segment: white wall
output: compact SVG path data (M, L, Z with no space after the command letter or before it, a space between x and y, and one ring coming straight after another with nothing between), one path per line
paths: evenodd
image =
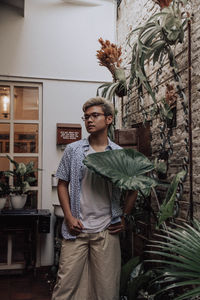
M75 5L65 3L61 0L26 0L25 5L25 19L18 15L13 11L8 9L1 4L0 8L0 72L4 75L17 75L22 76L74 79L94 80L99 81L110 80L111 77L105 68L99 67L96 58L96 52L99 48L98 38L101 37L114 41L115 21L115 11L113 1L98 1L102 5L92 6Z
M112 0L106 0L96 1L102 5L92 6L82 6L66 4L61 0L26 0L25 11L25 18L20 17L15 11L0 4L0 80L23 81L38 82L43 84L43 121L41 125L43 134L42 155L42 208L50 209L53 216L53 208L52 203L57 201L56 191L51 188L51 175L57 168L58 164L63 152L56 145L56 123L82 123L81 118L82 113L81 108L84 102L89 98L95 96L97 87L104 81L108 81L112 80L110 74L105 68L98 66L96 58L96 52L100 47L98 40L99 37L115 41L115 6ZM53 229L54 217L52 217L51 234L41 238L41 265L50 265L53 261ZM87 135L85 129L83 129L83 138Z
M56 189L51 187L51 174L54 173L63 154L63 150L59 147L56 146L56 123L79 123L83 126L82 131L83 137L86 137L87 135L83 122L81 119L82 114L82 106L85 101L93 95L94 95L99 84L95 83L71 82L53 81L45 81L43 85L43 126L43 173L42 184L42 208L47 208L52 209L52 203L56 204L58 201ZM43 239L43 249L41 259L43 265L49 265L49 256L52 256L53 252L53 248L48 245L53 243L53 235L47 235L45 242ZM52 231L53 229L53 220L52 218ZM46 243L48 239L49 243Z

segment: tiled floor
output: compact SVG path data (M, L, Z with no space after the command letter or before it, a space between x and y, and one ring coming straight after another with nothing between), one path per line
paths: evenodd
M45 274L37 274L35 278L31 272L30 274L10 275L0 275L0 299L3 300L49 300L51 299L51 295L50 291L49 286L45 277Z

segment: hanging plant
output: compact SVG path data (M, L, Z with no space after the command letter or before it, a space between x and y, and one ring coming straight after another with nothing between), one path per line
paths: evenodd
M157 104L156 98L155 91L152 87L145 70L145 64L148 60L152 59L154 66L156 62L163 64L164 59L168 57L171 67L177 68L175 57L172 46L176 45L183 42L184 36L184 31L187 22L187 18L183 18L182 12L179 7L180 1L173 1L173 5L170 5L172 1L168 0L164 1L154 1L159 4L162 10L158 13L152 16L147 22L144 26L137 28L130 33L128 37L128 43L130 46L130 41L132 36L135 31L139 31L137 40L135 44L133 45L132 50L131 71L129 85L129 89L131 90L134 82L135 82L140 96L143 95L143 88L145 88L152 98L154 102L153 112L156 113L158 109Z
M101 38L98 40L101 45L101 49L97 51L97 57L99 61L99 65L101 66L105 66L111 73L113 78L113 82L109 83L106 83L100 86L97 90L97 95L99 95L99 90L101 90L102 88L101 96L106 98L108 99L112 99L113 95L115 94L120 97L124 97L127 93L127 88L125 72L123 68L121 68L121 65L122 59L120 58L122 53L121 51L121 47L117 47L116 45L112 43L108 40L105 41Z

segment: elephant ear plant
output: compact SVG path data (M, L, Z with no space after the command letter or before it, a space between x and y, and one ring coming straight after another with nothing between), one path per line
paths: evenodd
M102 152L91 154L86 157L83 162L87 167L99 175L103 177L112 182L115 186L119 188L123 191L132 190L138 191L138 198L147 198L150 194L152 190L156 197L155 187L163 183L161 183L148 175L156 168L155 163L152 163L146 156L139 152L133 149L122 149L118 150L114 150ZM170 185L165 199L162 204L161 208L158 215L159 226L167 219L173 216L174 204L176 198L176 194L178 186L178 183L182 180L185 175L185 171L182 171L175 176Z
M93 171L102 176L106 178L119 188L123 190L135 190L140 192L146 196L148 196L152 187L157 185L157 181L145 174L154 169L154 164L150 162L150 160L141 153L135 150L131 149L121 149L119 150L114 150L103 152L96 153L88 155L83 161L86 166Z

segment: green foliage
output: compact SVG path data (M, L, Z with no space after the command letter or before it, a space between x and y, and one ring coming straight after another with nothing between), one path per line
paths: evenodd
M102 176L106 178L119 188L123 190L136 190L145 193L149 194L152 186L156 186L157 184L156 180L145 175L154 169L154 165L150 161L150 160L141 153L133 149L121 149L119 150L114 150L103 152L96 153L88 155L83 161L86 166L93 171Z
M108 136L113 142L115 138L115 127L113 123L108 127Z
M156 158L154 162L156 172L159 174L166 174L167 172L167 166L164 160L159 160Z
M140 257L134 257L129 260L126 264L122 266L120 282L120 293L121 299L125 299L124 298L128 300L137 299L137 298L142 290L146 291L150 281L152 281L155 277L155 272L153 271L144 271L144 265L141 261Z
M130 280L131 274L136 267L140 262L140 258L138 257L134 257L125 264L123 266L121 270L120 285L120 295L124 296L125 295L126 295L128 287L128 284Z
M161 119L165 122L169 121L167 120L172 120L173 116L173 113L170 106L169 106L165 100L166 99L162 99L162 105L161 103L160 108L159 110Z
M160 276L155 279L154 283L159 283L162 287L157 294L162 294L166 293L168 294L171 289L184 288L182 294L178 293L174 300L190 299L193 297L200 297L200 223L196 220L193 227L185 223L181 226L173 223L174 228L169 227L165 230L163 230L163 235L157 234L158 240L153 240L150 246L152 250L147 252L161 257L157 259L147 260L150 262L155 262L160 264L159 270L162 272Z
M171 67L176 67L175 57L172 48L172 46L183 42L184 36L184 31L186 24L186 20L183 20L181 12L179 8L179 3L174 2L173 6L164 8L161 12L154 15L148 20L144 26L137 28L131 32L128 38L128 44L130 45L131 38L136 31L138 31L138 36L137 40L132 47L131 73L129 85L129 89L131 89L134 81L135 81L138 88L140 94L143 93L143 86L151 96L153 100L155 105L156 101L155 93L152 88L145 70L145 63L150 59L152 59L154 65L157 62L162 64L164 58L168 56L170 63ZM156 111L156 105L153 109Z
M0 180L0 197L5 197L9 195L10 191L10 187L6 180L5 181L2 177Z
M164 171L166 171L166 165L152 164L150 160L138 151L131 149L123 149L119 150L114 150L87 155L83 162L87 167L99 175L107 179L122 190L138 190L143 196L143 198L148 196L153 188L158 185L157 181L150 177L148 173L155 169L155 165L157 165L157 169ZM151 271L146 273L140 271L133 279L133 269L137 266L139 262L138 258L134 258L124 266L122 270L121 287L121 296L131 300L132 299L136 299L138 293L149 281L152 277ZM186 173L185 171L180 171L172 181L168 189L165 200L161 206L158 216L158 224L160 225L167 219L173 216L174 210L174 203L179 182L182 181ZM169 253L163 255L167 257L170 256L171 258L176 259L176 255L172 255ZM165 243L159 241L158 244L167 246L171 238ZM163 262L173 266L173 262L169 261ZM151 251L151 253L155 253L160 254L160 252ZM180 286L177 282L173 287ZM169 281L174 276L172 276L167 279ZM162 262L159 260L153 260L157 262ZM180 264L175 264L174 266L180 266ZM162 283L159 280L157 285ZM178 258L179 262L183 258ZM183 237L184 230L181 234ZM171 230L169 228L167 232Z
M30 188L30 184L36 181L37 180L34 174L37 171L41 169L35 168L34 167L34 162L30 161L28 164L20 163L16 162L15 160L11 159L11 157L7 155L7 157L12 164L13 164L14 168L13 170L9 170L4 172L5 176L10 177L8 176L12 176L13 178L13 187L11 190L13 193L18 194L23 194L29 190Z
M173 179L171 183L167 192L166 197L163 202L160 208L160 210L158 214L158 227L166 220L174 215L174 205L176 197L176 194L179 182L183 179L186 173L183 169L182 171L177 174Z
M112 100L112 98L115 94L120 97L127 95L127 86L125 72L122 68L116 68L115 71L115 81L110 83L106 83L100 86L97 90L97 96L101 96L109 100ZM102 90L101 93L100 95L100 90Z
M122 149L120 150L114 150L103 152L96 153L88 155L83 161L86 166L93 171L99 175L111 181L114 185L123 190L134 190L139 191L138 199L145 198L149 196L152 188L156 186L161 183L150 177L147 174L156 168L166 172L166 167L165 163L157 164L159 163L154 164L146 157L141 153L133 149ZM186 173L185 171L180 171L174 178L169 187L164 201L161 206L160 210L158 214L158 227L166 220L174 215L174 204L176 197L177 188L180 181L182 180Z

